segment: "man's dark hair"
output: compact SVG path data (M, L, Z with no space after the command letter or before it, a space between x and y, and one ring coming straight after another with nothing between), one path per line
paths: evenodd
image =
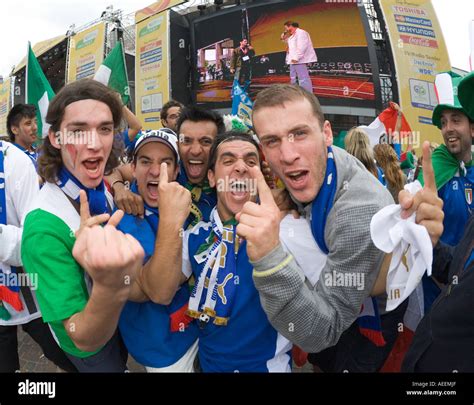
M210 121L215 123L217 127L218 134L225 131L225 127L223 119L221 115L215 111L202 109L202 108L192 106L190 107L186 107L181 110L180 117L177 123L177 133L179 137L181 131L181 127L184 122L188 120L194 122Z
M181 103L175 100L169 100L168 102L164 104L161 110L160 114L160 118L164 120L166 120L168 115L168 110L173 107L178 107L181 109L185 108L183 107L185 106Z
M240 141L244 141L250 143L256 147L259 158L259 167L261 164L261 159L260 148L258 144L252 136L238 131L229 131L218 134L213 141L209 154L209 159L208 170L214 171L218 153L218 149L221 144L225 142Z
M36 106L29 104L16 104L9 112L7 118L7 131L11 142L15 142L15 136L12 130L12 126L19 126L20 122L23 118L30 118L32 119L36 117Z
M284 26L292 26L296 28L298 28L300 23L289 20L284 23Z
M109 174L118 164L123 151L123 140L121 136L118 132L120 127L122 116L122 105L121 101L114 91L97 81L90 79L82 79L67 85L60 90L50 103L46 118L46 122L51 125L50 131L52 131L58 136L66 107L71 104L78 101L91 99L105 103L111 111L114 124L114 140L111 153L106 163L105 174ZM49 137L46 137L40 149L38 161L38 171L39 175L49 182L55 182L58 173L63 164L60 150L54 147L51 143Z

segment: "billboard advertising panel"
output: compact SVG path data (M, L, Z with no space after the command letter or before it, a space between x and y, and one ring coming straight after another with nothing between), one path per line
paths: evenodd
M7 116L10 109L9 107L10 103L10 96L11 82L9 78L0 84L0 137L7 136L7 125L6 127Z
M105 31L105 23L102 22L74 35L69 38L69 53L67 79L67 83L75 81L84 78L89 78L93 77L96 71L103 61L104 55Z
M136 25L136 47L135 70L135 91L136 115L143 125L144 129L157 129L161 127L160 118L160 112L163 104L167 102L170 96L169 87L170 83L169 74L169 62L168 58L169 42L169 11L164 11L142 21Z
M439 143L443 143L441 132L432 123L431 119L433 107L437 105L437 99L434 84L436 74L450 70L451 66L446 46L438 20L430 0L410 0L409 4L403 0L381 0L380 4L386 24L390 40L396 70L399 93L399 100L405 116L415 134L416 147L420 147L424 139Z

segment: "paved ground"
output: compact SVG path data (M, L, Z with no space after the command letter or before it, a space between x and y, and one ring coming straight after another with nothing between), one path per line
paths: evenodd
M56 372L60 370L43 355L38 345L32 340L30 336L23 332L22 328L18 328L18 337L21 372ZM144 367L137 363L129 356L128 366L131 372L144 372ZM311 372L312 370L308 362L303 368L294 367L292 372Z
M33 341L29 335L24 332L21 327L18 330L18 341L19 347L20 367L22 372L56 372L60 370L43 355L39 346ZM128 366L131 372L139 372L144 371L144 368L138 364L130 357L129 359Z

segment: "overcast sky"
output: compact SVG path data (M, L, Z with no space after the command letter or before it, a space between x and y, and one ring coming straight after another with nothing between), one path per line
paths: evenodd
M34 43L66 33L69 26L74 23L78 27L99 17L108 5L113 4L114 9L121 9L126 13L138 10L151 4L154 0L11 0L2 0L0 4L1 9L0 16L0 75L8 76L12 66L18 64L25 55L28 40ZM469 57L470 51L468 26L470 21L474 19L474 0L432 0L445 37L452 65L469 71Z

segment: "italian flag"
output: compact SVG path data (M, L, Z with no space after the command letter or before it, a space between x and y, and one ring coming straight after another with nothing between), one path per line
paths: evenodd
M47 136L50 125L46 123L46 116L50 101L55 95L55 94L42 70L40 65L36 58L34 53L31 48L31 44L28 42L28 53L26 69L26 102L29 104L35 105L37 111L38 133L42 135L43 138Z
M130 90L129 90L127 73L124 56L123 46L121 41L119 41L101 65L94 76L94 80L96 80L116 91L121 95L122 101L126 106L128 104L130 96Z
M369 138L372 147L378 144L379 140L382 135L387 135L393 132L395 129L397 118L397 112L390 102L388 108L382 111L379 115L370 125L366 126L363 125L358 127L364 130L367 134ZM402 125L400 130L401 134L401 138L407 137L410 132L411 134L411 128L402 112Z

